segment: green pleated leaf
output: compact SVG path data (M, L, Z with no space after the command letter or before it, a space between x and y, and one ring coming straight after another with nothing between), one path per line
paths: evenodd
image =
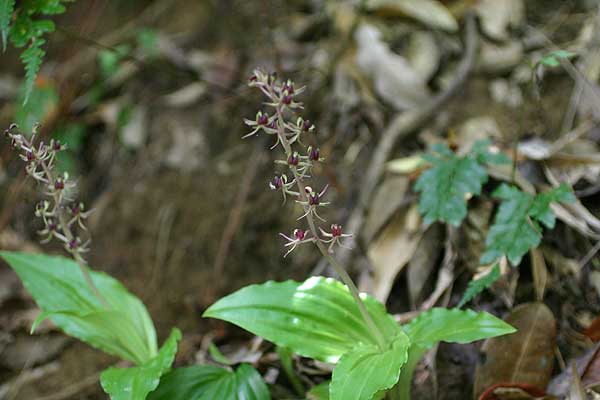
M170 372L163 377L158 388L148 396L148 400L211 400L215 399L240 400L270 400L271 398L268 388L261 376L253 367L247 364L243 364L234 372L223 368L206 365L182 368L178 368Z
M158 353L157 356L143 364L132 368L118 368L112 367L102 372L101 377L101 384L104 391L109 394L112 400L145 400L148 394L158 387L162 375L170 369L175 357L177 350L177 343L181 338L181 332L177 329L173 329L168 339Z
M280 346L287 347L297 354L327 362L335 362L346 352L360 345L378 344L366 325L351 295L346 287L334 279L319 277L313 277L302 283L293 281L275 282L249 286L223 298L206 310L204 316L225 320L237 325ZM384 337L392 338L401 330L396 323L381 304L369 296L364 296L363 299L368 310Z
M330 400L371 400L377 394L394 386L398 381L402 367L408 359L408 350L410 343L408 336L401 331L393 340L388 348L382 351L379 347L372 345L361 346L343 355L340 359L333 372L330 388Z
M509 334L516 331L512 326L486 312L477 313L471 310L435 308L421 314L408 324L404 325L403 328L409 338L411 343L406 364L402 371L398 386L395 389L400 399L410 399L410 387L414 371L419 361L427 350L440 342L469 343L477 340Z
M108 353L141 365L157 355L157 349L155 328L145 307L139 299L131 294L115 279L103 273L90 271L92 279L108 303L108 308L100 302L86 283L78 265L70 259L39 254L32 254L12 252L0 252L0 256L13 268L27 289L43 312L36 322L33 328L44 318L48 318L66 333Z
M409 323L402 327L410 338L411 347L416 346L428 349L441 341L456 343L469 343L478 340L507 334L515 332L514 328L502 320L486 312L477 313L471 310L448 309L442 308L434 308L421 314Z

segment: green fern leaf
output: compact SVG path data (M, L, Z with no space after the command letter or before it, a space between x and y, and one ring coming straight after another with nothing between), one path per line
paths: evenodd
M421 174L415 186L416 191L421 192L419 206L419 210L427 224L437 221L445 222L455 226L459 225L467 214L467 194L480 195L483 184L489 179L485 166L486 163L501 163L509 161L505 156L487 152L491 142L485 140L476 143L470 153L460 158L444 144L437 144L432 147L433 152L424 156L425 160L432 164L432 168Z
M495 264L491 270L487 274L480 278L469 282L467 289L458 305L457 304L456 308L460 308L462 307L477 295L492 285L496 281L501 277L500 272L499 265Z
M45 55L45 51L42 47L45 43L44 39L40 37L36 37L32 41L29 47L21 53L21 59L24 65L26 71L24 85L24 104L27 102L33 90L36 78L40 68L43 59Z
M516 266L520 263L522 258L530 249L538 246L542 237L542 224L548 228L553 228L555 223L555 216L550 207L552 202L574 202L575 198L570 188L564 184L559 187L535 196L524 192L513 186L503 184L492 194L497 198L503 200L495 217L494 222L489 231L486 241L486 249L480 260L480 264L489 264L504 255L508 258L512 265Z
M6 50L7 41L9 28L13 13L15 5L15 0L0 0L0 28L2 39L3 51L7 51Z

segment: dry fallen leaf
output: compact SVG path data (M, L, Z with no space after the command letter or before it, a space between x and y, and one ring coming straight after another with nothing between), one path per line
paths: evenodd
M356 31L355 36L358 47L356 57L356 61L361 71L373 80L375 91L386 101L399 110L409 109L424 105L429 99L429 90L422 75L414 69L405 58L391 51L388 45L382 40L380 31L372 25L361 24Z
M442 4L435 0L373 0L367 3L369 9L377 11L380 15L387 16L409 16L423 23L432 27L454 32L458 29L458 24L447 8Z
M416 204L409 208L401 211L396 217L392 218L388 224L377 238L369 245L367 254L373 265L372 287L368 290L376 298L380 301L385 304L393 285L395 278L402 269L411 259L416 249L422 234L420 227L420 219Z
M489 36L496 40L504 40L508 39L508 30L513 27L517 27L523 23L525 16L525 9L523 0L480 0L476 7L476 11L480 18L483 31Z
M541 389L546 388L552 373L557 330L555 318L547 306L539 302L522 304L513 310L504 320L516 328L517 332L513 334L487 340L482 349L486 353L485 361L477 367L475 386L475 393L478 397L486 390L494 385L501 384L524 384Z
M577 388L578 382L582 388L586 389L598 386L600 383L600 344L596 344L578 358L569 362L570 367L566 369L560 374L552 379L547 389L548 393L562 397L569 395L574 386Z

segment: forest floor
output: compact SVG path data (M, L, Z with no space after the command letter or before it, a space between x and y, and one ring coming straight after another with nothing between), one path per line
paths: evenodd
M175 365L211 362L208 347L213 342L232 359L251 361L268 379L275 399L295 399L271 346L226 323L200 318L203 311L221 297L245 285L269 280L302 279L314 273L331 274L313 249L302 247L284 259L280 233L293 230L297 209L268 190L277 155L263 139L240 139L247 131L242 118L254 118L262 100L245 85L257 65L306 85L304 114L318 126L318 140L328 161L315 173L329 180L332 206L323 214L329 219L356 222L355 247L345 254L346 266L363 289L372 293L403 321L425 308L456 305L472 277L482 271L478 262L498 202L490 195L501 179L518 176L520 187L541 190L560 180L575 190L578 201L557 211L557 227L545 230L542 244L516 268L502 264L502 278L469 305L510 319L532 335L527 343L505 343L504 353L521 354L525 366L520 371L499 361L493 374L483 366L482 343L467 345L442 344L424 359L416 377L414 399L466 399L511 376L521 384L501 386L491 399L566 398L572 385L571 362L578 358L579 375L588 390L600 382L600 357L595 341L600 339L600 263L598 240L600 236L600 12L593 1L521 0L492 1L444 0L459 28L450 30L434 13L416 18L391 6L360 13L350 2L263 0L206 1L168 0L117 2L94 0L76 3L60 18L31 102L21 106L17 85L21 70L17 53L4 53L0 70L0 127L17 120L24 130L40 120L44 137L59 137L71 146L64 167L78 178L80 196L94 212L88 225L93 237L89 261L94 268L113 275L146 304L162 341L174 325L184 333ZM105 399L97 378L114 360L44 324L34 336L28 331L39 310L8 266L0 263L0 399L20 400ZM412 162L434 143L444 142L461 153L481 138L490 138L499 150L515 160L516 170L494 169L481 197L470 202L468 217L459 228L422 224L413 184L421 170ZM61 252L60 246L39 245L33 212L40 190L27 180L8 145L0 144L0 249ZM329 368L300 358L294 360L304 383L321 382ZM543 56L558 49L570 50L575 56L543 69L537 63ZM370 186L364 177L384 150L385 162ZM421 119L410 127L398 123L397 117L412 113ZM475 33L465 29L472 6L478 15ZM398 135L387 152L379 145L387 135ZM543 341L551 343L549 356L532 347ZM513 310L543 302L549 309L521 308L522 316ZM476 42L473 56L467 49L469 40ZM453 95L445 102L435 102L447 93ZM544 392L528 391L525 382Z

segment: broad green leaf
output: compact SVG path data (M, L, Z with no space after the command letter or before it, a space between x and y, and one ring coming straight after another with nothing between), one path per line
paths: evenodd
M436 221L445 222L455 226L459 225L467 214L467 194L479 195L483 184L488 180L486 169L480 164L475 156L470 154L460 158L444 145L438 144L433 147L435 154L426 154L425 159L432 164L432 168L422 173L415 186L415 190L420 192L419 212L424 216L424 223L429 224Z
M484 290L492 285L495 281L499 279L501 275L500 272L499 265L495 264L491 270L485 275L478 279L470 281L464 295L459 303L456 307L461 308L468 302Z
M371 400L378 393L394 386L398 381L402 367L407 360L410 343L408 336L401 331L392 341L388 348L383 350L374 345L366 345L360 346L343 355L340 359L333 372L330 388L330 400Z
M485 312L477 313L471 310L434 308L421 314L409 323L402 327L410 339L411 350L416 347L428 349L441 341L456 343L468 343L486 338L503 335L515 332L514 328L495 316Z
M181 338L181 332L177 329L173 329L169 337L156 356L152 359L141 365L130 368L118 368L112 367L102 372L101 377L101 384L104 391L109 394L112 400L145 400L148 394L158 387L162 375L170 369L175 357L177 350L177 343Z
M41 318L47 317L66 333L110 354L141 364L153 358L157 354L156 335L154 326L146 309L141 301L130 293L115 279L103 273L90 271L92 279L109 304L108 309L99 301L86 283L78 265L70 259L45 255L11 252L0 252L0 256L14 269L27 289L43 312Z
M0 29L2 40L3 51L6 51L6 45L7 43L9 26L12 19L15 4L15 0L0 0Z
M270 400L271 398L268 388L261 376L253 367L247 364L241 364L235 373L223 368L206 365L174 369L163 377L158 388L148 396L148 400L214 400L218 399L237 400Z
M391 14L401 14L410 16L423 23L432 27L444 29L450 31L456 31L458 28L458 24L450 12L443 4L436 0L371 0L366 3L368 8L374 10L379 10Z
M541 241L542 233L541 223L548 228L553 228L555 223L555 216L550 207L552 202L570 202L575 200L574 196L568 186L564 185L552 190L534 196L509 185L503 184L494 192L494 197L503 200L495 217L494 222L489 231L486 241L486 249L480 260L481 264L490 264L505 254L513 266L520 264L522 258L530 249L538 246Z
M27 94L25 85L22 84L19 89L19 101L15 113L15 119L21 130L27 134L31 133L34 126L47 120L57 109L59 101L59 95L55 86L50 82L44 82L43 84L35 86L30 94L27 103L24 102Z
M376 340L366 325L351 295L346 287L334 279L319 277L312 277L302 283L293 281L277 282L268 282L264 284L247 286L234 293L223 298L206 310L204 316L225 320L237 325L280 346L289 348L297 354L327 362L336 362L343 354L360 345L377 344ZM376 325L385 337L390 338L396 336L400 329L396 323L381 304L369 296L364 296L363 300Z
M408 324L404 325L403 328L410 340L411 345L408 354L408 359L403 369L397 386L395 390L399 399L406 400L410 399L410 389L414 370L425 352L439 342L468 343L478 340L512 333L516 331L512 326L486 312L477 313L471 310L434 308L421 314Z
M329 393L330 381L325 381L320 384L313 387L311 389L307 394L307 400L329 400Z

